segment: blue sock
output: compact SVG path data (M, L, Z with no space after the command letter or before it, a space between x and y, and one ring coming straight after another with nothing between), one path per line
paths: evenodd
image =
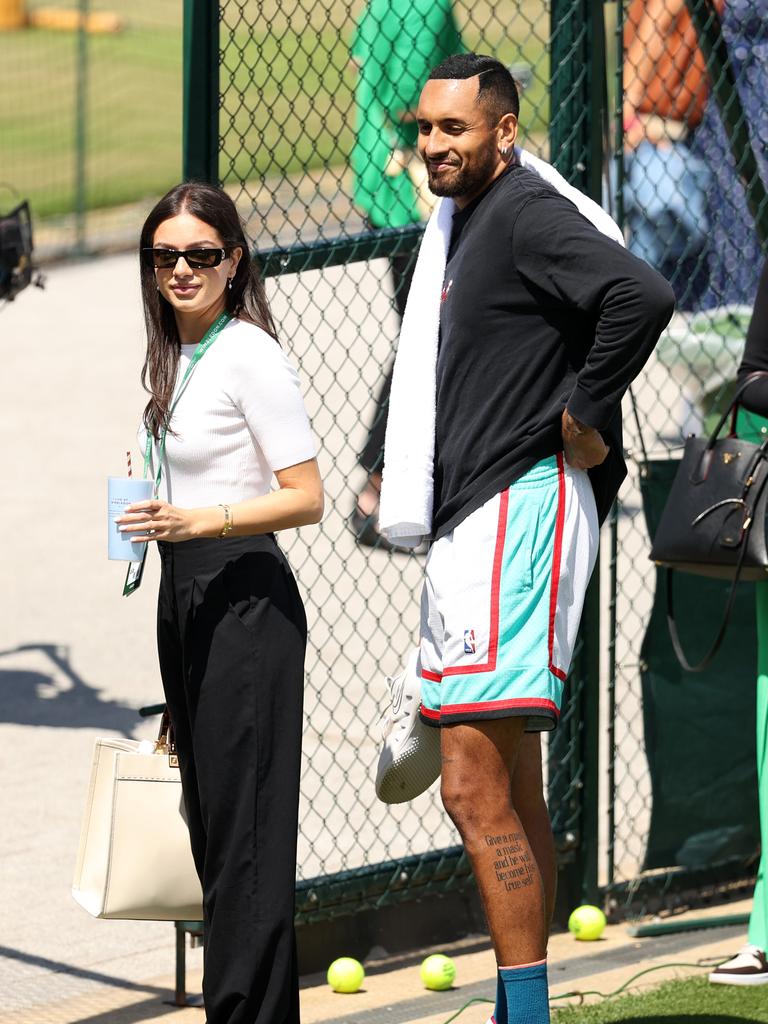
M507 1018L497 1019L497 1024L550 1024L546 961L531 966L499 968L499 976L504 988L507 1010Z
M507 1024L507 1004L505 987L499 971L497 971L497 980L496 1001L493 1014L493 1019L496 1024Z

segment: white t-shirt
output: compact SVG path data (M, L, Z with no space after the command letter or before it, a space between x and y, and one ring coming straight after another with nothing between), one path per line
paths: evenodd
M298 375L277 342L266 332L252 324L234 319L223 329L197 365L172 415L171 428L167 435L160 496L179 507L190 508L233 503L269 493L274 472L316 457L316 449L302 397ZM177 389L197 346L182 345L176 385ZM144 446L146 435L142 429L139 440Z

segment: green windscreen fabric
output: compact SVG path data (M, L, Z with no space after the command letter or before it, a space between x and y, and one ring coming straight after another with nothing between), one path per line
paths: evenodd
M657 571L653 609L641 649L641 675L645 740L652 790L652 811L644 868L709 866L734 858L750 859L758 853L759 839L756 769L755 714L757 663L754 583L740 584L730 625L719 653L704 671L692 674L683 670L676 659L667 628L664 570ZM675 572L675 612L682 643L690 659L698 659L709 648L718 627L731 583ZM645 517L652 538L679 462L675 460L649 461L641 486Z

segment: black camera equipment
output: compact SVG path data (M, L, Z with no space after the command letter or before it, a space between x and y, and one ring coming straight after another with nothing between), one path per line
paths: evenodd
M31 216L28 202L23 201L7 214L0 214L0 301L9 301L31 283L43 287L43 277L37 272L33 262L33 249Z

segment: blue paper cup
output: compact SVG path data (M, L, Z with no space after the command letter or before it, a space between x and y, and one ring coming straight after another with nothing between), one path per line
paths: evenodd
M113 560L131 561L136 562L142 560L146 543L133 544L130 538L136 534L121 532L115 520L122 515L132 503L152 498L153 492L153 483L152 479L113 477L108 477L108 559Z

